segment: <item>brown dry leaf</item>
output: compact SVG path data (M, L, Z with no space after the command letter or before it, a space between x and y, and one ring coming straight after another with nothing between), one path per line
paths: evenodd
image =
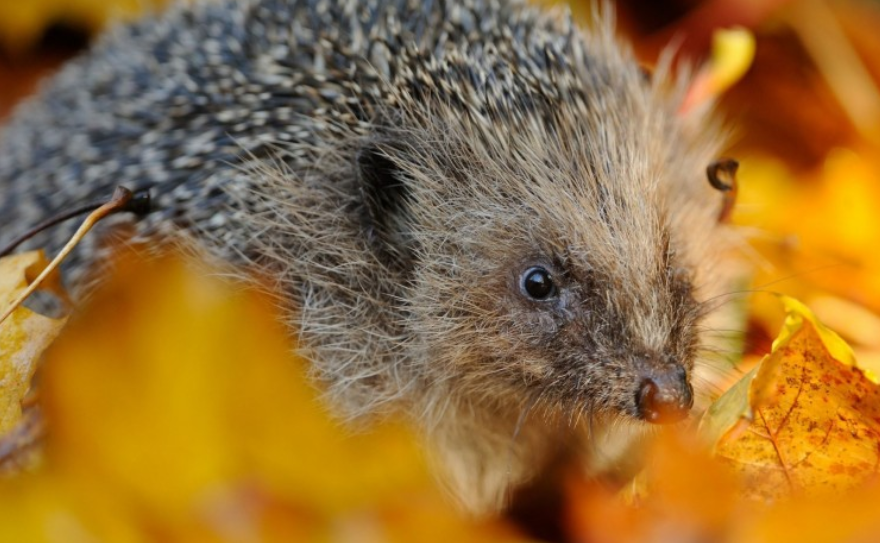
M745 495L763 501L772 501L791 496L814 496L845 491L875 479L880 459L880 387L861 369L855 366L851 350L838 336L819 323L806 307L790 298L783 298L787 313L785 325L770 354L736 386L721 398L707 414L702 426L713 436L721 436L715 444L715 454L734 470L741 479Z
M53 319L36 313L25 307L18 307L0 327L0 435L6 434L14 428L21 418L21 401L27 393L38 362L43 352L53 341L65 323L66 319ZM30 252L0 259L0 312L2 314L48 263L42 252ZM59 276L53 273L41 287L66 300Z

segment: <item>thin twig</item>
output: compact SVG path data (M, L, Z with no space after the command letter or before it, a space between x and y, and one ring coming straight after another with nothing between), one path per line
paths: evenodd
M101 201L83 205L68 211L61 213L42 222L31 228L17 238L13 240L0 250L0 257L4 257L12 253L17 247L37 234L60 223L80 215L91 212L105 204L105 201ZM137 214L142 215L147 213L149 209L149 194L145 191L139 191L134 193L134 198L129 205L129 210Z
M134 199L134 195L130 190L123 187L117 187L111 199L90 213L72 237L53 260L21 294L11 305L0 318L0 325L18 308L25 299L38 289L47 276L58 267L63 260L82 239L95 224L104 218L119 211L128 210ZM141 205L136 200L136 205Z

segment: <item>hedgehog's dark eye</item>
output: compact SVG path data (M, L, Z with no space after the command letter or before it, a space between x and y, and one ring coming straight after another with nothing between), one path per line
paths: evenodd
M546 300L552 297L556 294L556 287L554 284L549 272L545 269L541 267L533 267L526 270L522 277L522 289L525 294L531 298L539 301Z

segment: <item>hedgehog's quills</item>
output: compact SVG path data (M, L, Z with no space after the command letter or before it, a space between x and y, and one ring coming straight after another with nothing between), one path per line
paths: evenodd
M107 193L110 184L151 189L159 210L135 226L140 237L185 239L240 268L273 277L284 292L289 321L337 413L353 421L381 412L407 412L424 432L444 480L462 503L475 512L502 507L508 485L518 485L535 475L564 442L592 439L683 417L691 403L708 301L724 285L714 264L728 234L717 220L723 200L705 179L706 166L716 157L720 137L708 120L675 116L681 92L662 72L649 82L606 23L583 33L568 18L497 0L221 0L173 9L161 18L114 30L86 56L71 63L11 119L0 142L0 238L59 210ZM94 243L81 248L68 271L82 278L103 256ZM70 231L59 227L34 244L56 249Z

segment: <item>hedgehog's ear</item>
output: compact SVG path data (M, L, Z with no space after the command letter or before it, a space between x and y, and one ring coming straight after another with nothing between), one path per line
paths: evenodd
M356 159L356 164L359 189L362 202L362 221L366 235L371 245L384 261L395 267L406 269L411 265L411 253L406 215L407 211L408 190L402 173L395 163L377 147L370 145L359 150Z

